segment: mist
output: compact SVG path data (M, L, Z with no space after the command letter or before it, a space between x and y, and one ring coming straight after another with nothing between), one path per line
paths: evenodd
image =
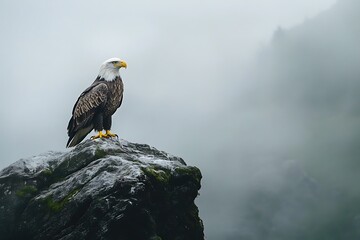
M360 70L360 21L359 2L352 0L283 1L226 1L220 4L215 1L185 1L169 3L161 0L153 2L138 1L129 3L116 2L24 1L21 6L7 0L0 4L0 25L2 32L0 43L0 68L3 91L0 95L1 123L7 134L0 139L1 156L0 169L21 158L50 150L65 151L66 129L73 105L79 95L95 78L101 63L109 57L119 57L127 61L129 68L120 72L125 84L124 103L114 116L112 130L122 138L135 142L146 143L184 158L187 163L199 167L203 175L201 194L197 200L207 239L353 239L359 237L360 209L357 203L360 193L357 187L359 166L359 99L358 94Z
M219 233L219 227L211 230L211 236L227 239L357 239L359 235L359 190L357 184L359 180L359 100L357 92L359 85L360 68L359 27L356 23L360 20L359 3L355 1L339 1L335 6L291 29L277 28L269 44L259 50L257 57L246 73L239 73L241 79L248 79L249 84L245 86L236 80L232 83L234 100L223 113L217 120L225 119L227 126L238 123L228 128L221 127L218 131L231 133L223 136L231 151L220 150L218 167L226 171L228 180L223 181L221 173L208 191L221 197L213 201L212 206L225 213L222 227L224 232ZM238 206L236 212L229 206ZM214 226L219 219L212 219Z

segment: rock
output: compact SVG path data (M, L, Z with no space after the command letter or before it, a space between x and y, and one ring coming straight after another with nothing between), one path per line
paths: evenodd
M83 239L156 240L193 240L204 239L203 225L194 202L200 188L201 173L198 168L187 166L183 160L147 145L107 139L94 141L89 140L80 144L70 152L51 152L30 158L20 160L4 169L0 173L0 235L3 240L25 239L29 240L56 239L67 240L74 239L79 240Z

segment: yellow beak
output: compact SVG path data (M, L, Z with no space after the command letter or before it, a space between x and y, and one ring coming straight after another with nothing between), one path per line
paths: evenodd
M127 63L124 61L122 60L114 64L115 66L121 68L122 67L127 68Z

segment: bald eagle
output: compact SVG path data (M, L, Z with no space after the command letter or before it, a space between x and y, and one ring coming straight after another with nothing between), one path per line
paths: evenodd
M73 147L79 143L94 129L99 133L91 138L93 139L102 138L116 137L117 135L110 132L112 121L112 116L122 103L124 86L118 70L122 67L126 68L127 66L126 62L117 58L112 58L107 60L101 65L99 73L97 77L90 87L83 91L73 107L72 115L67 128L69 139L67 143L67 147ZM101 132L105 129L105 133Z

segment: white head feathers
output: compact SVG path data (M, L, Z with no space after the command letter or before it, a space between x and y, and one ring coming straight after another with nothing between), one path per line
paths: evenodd
M120 68L124 66L124 62L126 68L126 63L122 60L118 58L111 58L107 60L101 65L98 76L101 78L102 78L107 81L109 81L113 80L117 77L120 76L119 71Z

